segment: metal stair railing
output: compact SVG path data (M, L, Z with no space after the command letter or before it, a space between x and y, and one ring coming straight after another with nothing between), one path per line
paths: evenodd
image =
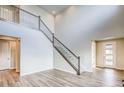
M44 22L41 18L41 17L25 10L20 8L16 6L8 5L0 5L0 20L14 23L23 25L31 28L34 29L40 30L50 41L53 45L53 46L60 54L68 63L77 73L79 76L80 74L80 56L78 56L74 53L64 44L56 37L55 37L53 32L52 34L52 32ZM8 11L10 12L7 12Z

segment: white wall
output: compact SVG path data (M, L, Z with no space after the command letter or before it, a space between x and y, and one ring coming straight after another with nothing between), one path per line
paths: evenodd
M67 9L67 10L56 16L55 21L55 35L65 44L76 54L81 56L81 70L84 71L92 71L92 63L91 58L92 60L91 53L91 40L97 40L105 38L116 37L123 37L124 35L124 17L123 19L124 14L123 9L124 11L124 6L71 6L71 7ZM59 57L57 56L55 56L55 63L57 62ZM60 64L59 64L60 66L62 65ZM62 61L61 59L60 61ZM63 69L64 71L64 68Z
M21 45L21 49L20 64L20 74L23 75L29 74L32 73L41 71L49 69L52 69L53 67L53 48L51 43L40 31L36 30L31 30L33 29L22 27L24 26L16 25L12 24L1 21L0 22L0 35L4 35L18 37L20 38Z

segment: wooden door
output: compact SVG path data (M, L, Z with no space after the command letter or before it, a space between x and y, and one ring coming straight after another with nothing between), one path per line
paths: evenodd
M10 69L10 59L11 61L10 57L11 59L11 54L10 45L8 41L0 40L0 70Z

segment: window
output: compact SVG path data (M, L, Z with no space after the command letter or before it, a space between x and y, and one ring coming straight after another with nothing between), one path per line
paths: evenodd
M19 9L13 6L9 5L0 5L0 18L1 20L5 20L17 23L19 23Z
M106 44L105 47L104 51L105 55L105 59L104 57L105 63L107 65L111 65L109 66L113 65L113 45L111 44Z

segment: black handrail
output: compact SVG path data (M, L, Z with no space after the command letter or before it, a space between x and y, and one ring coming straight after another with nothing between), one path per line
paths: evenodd
M39 17L39 16L32 13L23 9L13 5L11 5L11 6L23 11L33 16L38 17Z
M54 36L55 39L60 43L70 52L77 58L79 57L77 56L67 47L59 40ZM51 34L53 35L53 33L51 31L44 22L44 21L40 19L40 20L44 25Z
M60 43L70 52L77 58L79 57L76 55L67 47L59 40L54 36L55 39Z
M50 33L53 35L52 31L50 30L41 18L40 19L40 20Z
M42 33L51 41L49 42L54 42L44 33L43 29L42 31L41 29L39 30L43 32Z

